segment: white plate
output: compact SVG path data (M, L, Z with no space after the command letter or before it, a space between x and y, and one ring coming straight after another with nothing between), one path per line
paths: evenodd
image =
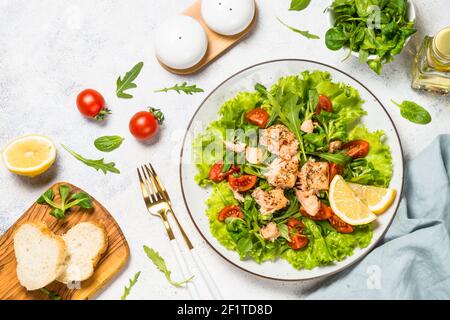
M181 186L185 204L192 219L199 232L211 247L225 259L234 265L253 274L272 279L288 281L295 281L315 278L333 274L344 269L359 260L369 252L385 234L393 219L398 207L403 185L403 157L401 144L394 124L380 101L361 83L347 74L333 67L318 62L303 60L289 59L265 62L245 69L230 77L217 87L203 102L194 115L190 123L185 136L181 152L180 175ZM374 234L371 244L365 249L356 249L353 255L344 260L325 267L318 267L312 270L297 270L284 260L279 259L274 262L267 262L259 264L250 259L242 261L236 252L227 250L211 235L208 219L205 213L206 207L205 202L211 191L200 187L193 181L197 171L192 159L192 141L199 132L199 123L204 128L211 122L218 119L218 110L224 102L233 97L240 91L253 91L254 85L259 82L269 87L281 77L300 73L306 70L318 70L330 72L334 82L343 82L357 89L365 102L364 109L369 113L361 121L371 130L382 130L386 133L387 143L391 146L394 168L394 172L390 187L394 188L398 191L398 195L393 204L387 212L379 216L374 227Z

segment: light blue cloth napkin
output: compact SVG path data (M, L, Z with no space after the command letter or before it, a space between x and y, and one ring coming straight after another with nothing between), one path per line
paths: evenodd
M363 259L360 263L346 271L331 277L310 289L308 299L450 299L450 142L450 135L441 135L415 159L407 163L404 195L396 216L382 243Z

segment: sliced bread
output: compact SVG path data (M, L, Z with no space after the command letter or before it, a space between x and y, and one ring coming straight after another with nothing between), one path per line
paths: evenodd
M95 267L99 261L103 253L106 251L108 244L107 234L104 226L98 223L88 222L82 222L71 228L63 237L68 249L67 262L67 267L63 273L57 278L58 281L66 284L70 282L84 281L93 275Z
M17 276L21 285L30 291L42 288L54 281L66 268L65 262L67 254L67 250L66 245L62 237L55 235L44 223L36 222L30 222L21 225L15 233L14 238L14 247L17 264Z

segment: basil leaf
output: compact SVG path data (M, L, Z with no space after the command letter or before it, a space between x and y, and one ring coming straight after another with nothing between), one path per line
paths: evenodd
M113 136L103 136L98 138L94 141L94 145L99 151L106 152L110 152L120 147L124 139L125 138L115 135Z
M392 100L391 101L400 108L400 112L402 117L414 123L419 124L427 124L431 122L432 118L429 112L424 108L416 103L412 101L404 101L400 104Z
M311 1L312 0L292 0L291 3L289 11L290 10L295 11L299 11L303 10L308 7Z
M340 49L344 46L348 39L347 35L343 32L345 31L335 27L330 29L326 32L325 38L325 42L328 49L335 51Z
M297 33L309 39L320 39L320 37L314 34L311 34L309 31L305 30L300 30L290 26L283 22L281 19L277 18L278 21L286 27L292 31Z
M132 69L126 73L124 77L118 77L117 81L116 82L116 93L117 97L126 99L130 99L134 97L130 94L123 92L126 90L132 89L137 87L137 86L133 81L136 79L140 72L144 64L143 62L138 62Z

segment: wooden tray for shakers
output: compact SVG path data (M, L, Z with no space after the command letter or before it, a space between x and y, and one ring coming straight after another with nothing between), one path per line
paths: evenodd
M187 75L195 73L199 71L215 60L217 58L235 45L254 28L257 18L257 8L255 2L255 15L249 26L243 31L237 35L229 36L221 35L209 29L207 25L202 18L201 11L201 0L198 0L191 6L185 10L182 14L192 17L200 23L205 30L208 40L208 48L206 53L202 60L199 63L192 67L187 69L175 69L168 66L163 63L158 59L159 63L167 70L172 73L182 75Z

